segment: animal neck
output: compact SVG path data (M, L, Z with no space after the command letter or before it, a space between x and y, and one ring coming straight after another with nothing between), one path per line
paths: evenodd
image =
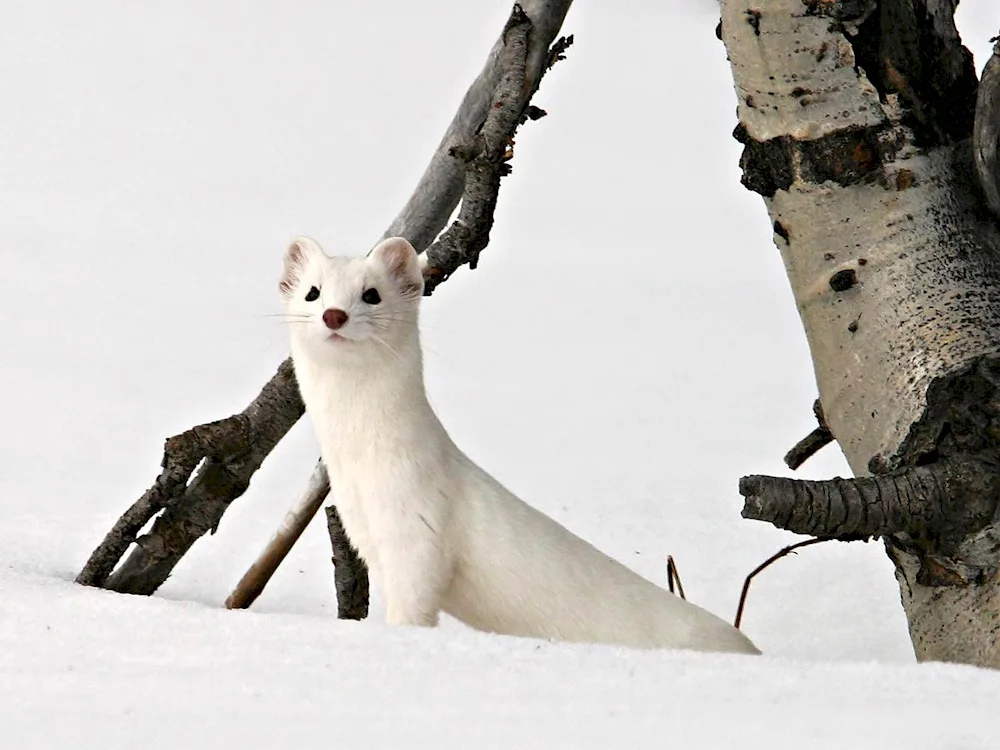
M322 411L322 419L329 419L331 429L345 436L360 430L370 434L374 425L405 430L411 427L415 429L432 414L424 388L422 356L418 333L415 328L384 343L372 340L345 345L345 349L325 360L296 356L295 361L308 409L313 412Z

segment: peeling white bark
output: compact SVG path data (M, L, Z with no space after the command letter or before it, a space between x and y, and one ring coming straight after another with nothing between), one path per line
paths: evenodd
M867 80L856 75L853 49L842 34L830 32L830 19L805 15L802 0L770 0L766 2L723 2L722 22L739 101L738 117L754 139L761 141L786 135L801 139L813 139L852 125L866 126L879 124L883 118L876 91Z
M802 0L722 0L722 30L733 73L741 123L754 141L788 138L821 150L822 140L869 129L873 153L854 154L864 179L803 180L803 154L795 150L789 182L764 199L809 343L826 421L856 475L868 474L871 466L892 464L915 424L926 411L928 388L934 379L951 374L980 356L1000 354L1000 233L985 212L977 209L970 175L955 174L955 147L917 148L893 95L884 106L862 70L857 69L851 45L831 18L808 15ZM961 586L923 585L917 582L919 560L897 549L892 553L915 652L920 660L948 660L1000 667L1000 585L994 573L982 582Z

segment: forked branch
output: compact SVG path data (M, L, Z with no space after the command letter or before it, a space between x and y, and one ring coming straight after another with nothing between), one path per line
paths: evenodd
M163 470L149 490L124 513L89 559L76 580L83 585L100 586L128 593L152 593L165 580L176 563L198 537L216 529L229 503L245 491L251 478L268 454L304 412L290 361L285 361L251 404L241 412L226 419L193 428L166 441L162 463ZM133 541L138 545L121 569L112 576L112 570ZM136 537L144 525L162 509L162 513L148 535Z

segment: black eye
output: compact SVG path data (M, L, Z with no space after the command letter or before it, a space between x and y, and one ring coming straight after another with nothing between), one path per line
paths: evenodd
M379 292L374 288L369 288L362 293L361 300L370 305L377 305L382 301Z
M318 299L320 295L320 291L317 287L313 286L309 290L305 297L306 301L310 302L314 301Z

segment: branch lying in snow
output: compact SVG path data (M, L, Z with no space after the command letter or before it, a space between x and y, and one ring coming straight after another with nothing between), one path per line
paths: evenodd
M976 170L988 204L996 216L1000 218L1000 40L995 44L993 54L984 69L978 90L973 135L973 151Z
M268 454L304 412L290 361L285 361L251 404L240 413L226 419L193 428L166 441L162 463L163 470L149 490L125 512L89 559L76 580L80 584L103 587L127 593L152 593L167 577L174 566L197 538L216 528L230 501L243 494L251 478ZM132 542L138 545L121 569L111 577L112 570ZM165 508L148 535L137 539L136 535L153 516Z
M933 529L941 549L956 548L969 534L985 527L993 520L1000 488L1000 475L993 466L972 458L947 458L928 465L913 467L879 476L813 481L764 476L748 476L740 480L739 491L746 499L742 514L744 518L769 522L776 526L796 533L846 541L900 534L916 539L925 539Z
M808 435L797 443L784 457L784 462L790 469L795 470L822 448L833 442L834 438L827 425L820 400L816 399L813 406L813 411L818 423L817 427Z
M243 412L220 422L200 426L167 440L161 473L151 489L120 518L79 574L76 582L134 594L152 594L168 577L176 564L199 537L216 529L228 505L243 494L264 459L304 412L290 360L286 360L252 403ZM568 41L549 49L572 0L530 0L516 6L500 40L500 51L507 55L505 39L509 36L519 41L521 81L511 80L495 46L486 67L470 89L448 133L490 133L485 149L468 164L449 156L456 169L435 167L453 145L447 134L412 199L389 228L391 232L407 237L419 249L441 230L462 194L463 169L484 169L481 158L493 159L496 147L495 135L501 125L511 127L501 139L503 154L519 122L540 112L528 104L545 70L558 58ZM475 258L488 241L489 227L483 232L478 222L492 223L492 214L482 217L483 192L463 197L463 212L470 213L470 247L441 245L441 266L431 264L434 280L428 291L448 278L459 265ZM494 109L492 92L484 103L482 92L488 81L502 81L506 92L517 91ZM136 533L162 509L150 532L137 540ZM113 575L114 567L133 541L138 545ZM336 558L343 546L345 538L331 538ZM342 533L339 523L330 525L331 533ZM465 189L478 186L478 180L468 180ZM342 554L340 558L347 566L351 557ZM202 459L201 469L190 479Z

